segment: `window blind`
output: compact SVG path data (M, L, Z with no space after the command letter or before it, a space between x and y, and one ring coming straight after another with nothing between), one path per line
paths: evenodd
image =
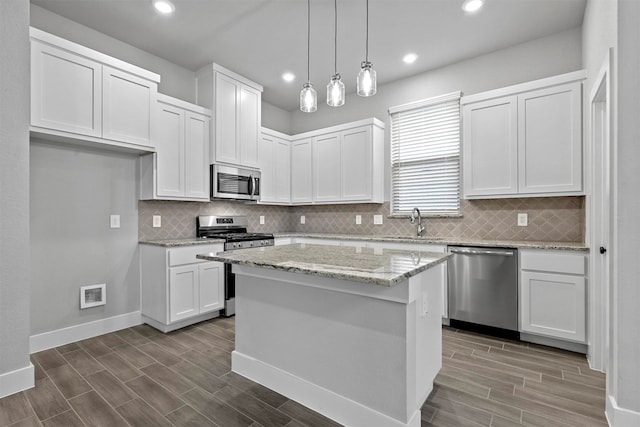
M423 213L444 214L457 214L460 210L460 91L445 95L413 103L390 108L391 124L391 214L401 214L410 213L415 206Z

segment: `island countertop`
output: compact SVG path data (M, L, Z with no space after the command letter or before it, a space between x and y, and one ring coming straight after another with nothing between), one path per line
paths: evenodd
M355 281L390 287L395 285L446 260L452 255L434 252L339 246L331 246L319 244L290 244L289 245L244 249L197 255L197 258L227 263L247 265L330 278Z

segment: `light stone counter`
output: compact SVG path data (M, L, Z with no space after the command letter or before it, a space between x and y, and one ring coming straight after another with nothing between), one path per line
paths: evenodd
M320 241L316 244L294 244L270 247L245 249L198 255L197 258L221 262L254 266L343 280L350 280L384 286L393 286L423 271L443 262L452 255L441 253L374 248L365 248L341 246L325 246Z
M589 247L583 243L575 242L552 242L493 240L468 239L449 237L439 237L427 236L423 237L401 236L352 235L313 233L288 232L286 233L274 233L274 237L279 238L310 238L340 240L373 241L378 242L415 243L431 244L492 247L562 250L589 251Z
M201 238L189 238L187 239L176 239L154 240L140 240L139 243L142 244L157 246L169 248L176 247L180 247L202 245L207 245L212 244L223 243L226 241L223 239Z

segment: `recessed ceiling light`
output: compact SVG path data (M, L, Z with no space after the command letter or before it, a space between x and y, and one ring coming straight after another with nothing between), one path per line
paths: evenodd
M153 0L153 5L156 10L160 13L165 14L169 14L175 11L175 7L171 1L167 0Z
M462 9L466 12L471 13L476 12L483 6L484 2L484 0L465 0L463 4L462 5Z
M293 73L289 72L285 72L282 76L283 80L287 82L291 82L295 79L295 75Z
M410 54L406 54L403 58L403 61L408 64L415 62L418 57L417 54L413 53L408 53Z

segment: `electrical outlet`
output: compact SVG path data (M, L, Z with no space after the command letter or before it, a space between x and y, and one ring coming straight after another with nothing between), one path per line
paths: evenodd
M356 225L358 225L362 224L362 219L361 215L356 215L355 217L355 221Z
M161 216L159 215L153 215L152 220L152 226L153 228L157 228L161 227Z
M517 218L517 225L520 226L528 226L528 214L526 213L518 213Z
M381 215L374 215L373 220L375 225L379 225L383 224L383 216Z
M260 225L264 225L265 223L265 216L261 215L259 218L259 221Z
M304 224L306 223L306 219L304 215L301 215L300 218L300 224Z
M110 215L110 228L120 228L120 215Z
M424 318L428 312L428 296L427 292L423 292L422 295L422 313L421 313Z

